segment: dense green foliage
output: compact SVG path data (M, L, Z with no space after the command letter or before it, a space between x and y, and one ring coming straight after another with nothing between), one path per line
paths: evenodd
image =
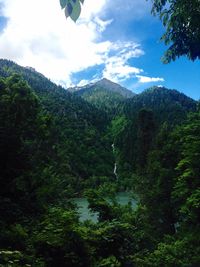
M163 88L153 88L118 105L118 112L115 117L107 119L106 113L81 99L68 93L62 88L55 85L34 70L22 68L11 62L2 60L0 66L1 77L0 82L0 169L0 266L27 267L112 267L198 267L200 263L200 142L200 110L193 100L176 91ZM98 213L98 222L87 221L81 222L76 208L71 199L74 195L84 193L87 197L90 209ZM132 190L138 201L135 209L130 203L120 206L115 197L115 193L118 188ZM115 159L117 163L118 178L114 177L113 168Z
M68 90L76 95L81 97L88 102L92 104L99 109L106 111L111 120L113 116L116 112L117 107L118 108L119 104L123 102L125 99L133 97L135 94L131 91L107 79L103 78L103 79L93 84L89 84L82 87L69 88Z
M39 99L41 106L51 118L51 140L54 152L52 156L54 168L52 170L57 176L61 177L64 183L68 185L69 192L81 192L86 185L91 183L87 180L102 179L99 177L112 177L113 167L113 155L110 148L111 144L105 133L108 122L108 117L106 113L97 109L93 106L76 96L69 93L61 87L57 86L42 75L30 68L22 68L10 61L4 60L0 60L0 75L6 77L15 73L19 73L28 83L32 88Z
M16 75L5 80L1 79L0 119L0 135L1 139L0 147L1 163L0 167L1 173L1 180L0 184L1 192L0 196L1 200L0 211L0 216L5 218L9 222L14 220L19 216L27 212L31 214L39 212L45 203L52 200L56 194L55 187L53 193L51 189L53 183L57 183L57 177L52 173L51 166L51 157L54 153L50 136L51 119L49 115L43 111L36 96L31 90L27 83L21 80L20 76ZM10 209L14 212L10 214Z
M81 97L90 103L96 106L96 107L106 111L107 111L109 115L110 113L112 116L116 109L119 104L123 99L123 98L120 94L107 91L108 90L104 89L96 87L96 88L92 90L92 92L91 93L88 89L83 95L82 93ZM80 95L80 92L77 92L76 95Z
M164 56L163 61L167 63L185 54L190 60L200 59L200 49L199 45L200 41L200 4L199 0L194 0L190 1L186 0L154 0L153 2L152 13L159 16L162 22L166 29L166 31L163 35L161 39L166 45L170 45Z
M157 135L164 122L169 126L169 132L176 125L182 123L186 118L188 111L195 111L196 107L196 102L175 90L171 90L164 88L156 87L152 87L140 94L128 99L121 106L118 106L118 113L112 122L111 132L113 135L113 140L117 151L116 155L118 166L118 171L119 175L124 180L130 177L140 169L143 169L143 165L146 161L146 157L149 151L153 146Z

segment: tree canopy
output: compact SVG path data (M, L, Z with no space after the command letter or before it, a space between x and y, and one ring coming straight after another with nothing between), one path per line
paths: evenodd
M185 55L191 60L195 60L200 58L200 0L194 0L190 1L186 0L153 0L152 13L159 16L166 30L161 39L165 44L169 46L163 58L164 63L168 63L173 60L174 60L178 57Z

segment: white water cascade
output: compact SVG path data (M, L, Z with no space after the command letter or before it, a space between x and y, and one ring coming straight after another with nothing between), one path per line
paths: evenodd
M118 178L117 175L117 163L115 161L114 167L114 171L113 172L116 177L117 178Z
M117 168L117 164L115 161L114 165L114 169L113 172L117 180L118 180ZM115 146L113 142L112 147L113 153L115 156Z

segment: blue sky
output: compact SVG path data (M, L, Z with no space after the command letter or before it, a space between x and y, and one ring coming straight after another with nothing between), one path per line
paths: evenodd
M154 85L160 85L178 90L193 98L200 99L200 61L192 62L183 57L169 64L163 64L160 59L166 48L159 40L164 30L160 21L151 15L151 1L141 0L85 0L80 18L75 25L70 19L66 20L63 13L59 5L59 0L52 0L49 5L49 0L0 0L0 57L10 59L24 66L31 66L52 80L66 87L78 85L84 85L90 82L94 82L104 77L120 84L138 93L147 88Z

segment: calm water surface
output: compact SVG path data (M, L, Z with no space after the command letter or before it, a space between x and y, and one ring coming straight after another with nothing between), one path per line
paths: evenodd
M78 207L78 211L80 215L80 221L91 220L94 222L97 222L98 220L98 213L93 212L92 213L88 207L88 202L86 198L75 198L73 199L74 203L76 203ZM121 192L116 195L116 199L119 204L124 205L128 204L130 201L132 205L134 207L136 207L136 202L132 197L131 193L127 192Z

